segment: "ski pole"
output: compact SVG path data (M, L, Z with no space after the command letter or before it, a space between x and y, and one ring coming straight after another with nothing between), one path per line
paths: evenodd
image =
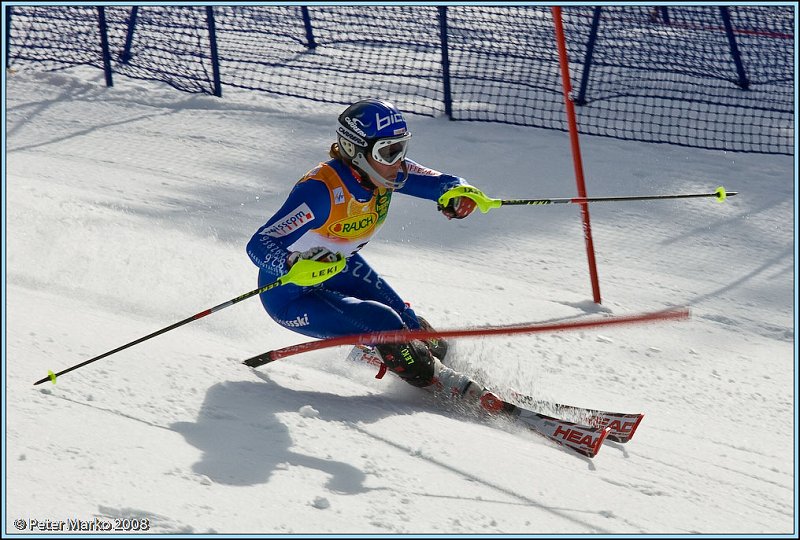
M38 385L50 379L55 385L57 377L116 353L135 345L221 310L244 300L290 282L302 286L311 286L325 281L342 270L346 264L346 259L340 254L337 260L333 262L326 262L302 259L296 262L288 272L275 281L206 310L133 341L56 373L49 371L48 376L36 381L33 385Z
M723 202L727 197L737 195L739 192L728 192L721 186L711 193L701 193L631 196L591 197L520 199L494 199L487 196L479 190L470 186L458 186L446 192L439 198L438 203L441 207L447 206L451 199L464 196L471 199L475 202L482 213L486 213L491 209L509 205L539 205L562 204L582 204L592 202L629 201L713 197L719 202Z

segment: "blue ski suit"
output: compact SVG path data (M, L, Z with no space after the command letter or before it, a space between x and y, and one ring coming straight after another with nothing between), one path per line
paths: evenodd
M378 230L385 220L394 192L383 188L367 189L360 184L349 165L336 158L319 165L304 175L295 185L282 207L253 236L247 245L247 254L260 269L258 281L260 287L275 281L288 271L286 259L290 253L321 246L343 254L348 262L340 273L320 284L309 287L286 284L260 294L264 309L281 326L311 337L325 338L358 333L420 327L417 317L392 288L365 260L358 252ZM432 170L407 159L408 176L405 185L396 192L434 201L452 187L468 184L461 178Z

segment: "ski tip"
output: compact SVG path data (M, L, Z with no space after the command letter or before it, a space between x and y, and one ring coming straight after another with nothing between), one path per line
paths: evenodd
M606 427L601 430L597 440L591 450L592 451L587 454L589 458L594 458L599 452L601 448L604 441L611 431L610 427Z
M644 414L639 414L625 442L626 442L630 441L633 437L644 416Z
M624 444L630 441L644 416L641 412L636 414L626 414L624 415L618 414L618 416L623 416L627 419L631 419L631 422L625 421L627 422L616 421L606 424L613 429L607 440L623 444Z

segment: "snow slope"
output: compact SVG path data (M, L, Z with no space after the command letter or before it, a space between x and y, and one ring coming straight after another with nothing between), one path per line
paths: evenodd
M326 156L339 106L230 91L224 99L184 94L163 86L121 79L106 89L99 71L7 74L5 198L4 533L19 533L17 526L69 528L71 519L114 524L128 518L147 521L150 533L352 534L790 534L797 531L794 275L795 253L794 158L719 152L587 137L581 141L590 196L712 191L719 185L741 192L721 205L710 199L592 204L591 215L604 305L593 305L578 206L510 207L448 223L429 202L398 196L382 232L362 253L407 300L437 328L564 321L690 306L692 320L584 331L456 341L452 363L501 392L510 388L564 403L646 414L633 442L607 445L593 461L574 455L533 434L461 416L389 375L378 381L373 368L345 362L347 347L313 352L252 370L239 363L251 355L307 340L272 323L254 298L65 375L55 385L32 382L256 288L256 270L243 251L247 240L279 207L295 180ZM576 194L568 138L565 133L494 124L455 122L411 115L408 119L414 135L411 157L425 165L461 175L493 197L562 197Z

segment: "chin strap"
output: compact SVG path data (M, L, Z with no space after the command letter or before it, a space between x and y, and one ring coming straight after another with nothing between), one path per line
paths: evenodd
M363 188L368 191L374 191L377 187L370 181L368 174L359 168L354 164L350 163L349 165L354 177L359 185Z
M393 179L387 179L380 175L369 163L362 153L358 153L352 161L353 166L366 174L372 182L380 187L394 190L402 188L408 177L408 167L404 159L401 165L402 175L401 180Z

